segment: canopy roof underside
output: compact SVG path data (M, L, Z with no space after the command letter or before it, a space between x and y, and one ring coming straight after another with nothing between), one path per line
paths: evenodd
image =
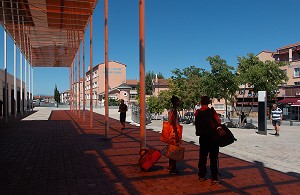
M0 0L0 23L13 39L31 65L35 67L70 67L75 57L76 53L79 48L81 40L83 39L85 30L88 24L89 18L92 14L96 6L98 0Z

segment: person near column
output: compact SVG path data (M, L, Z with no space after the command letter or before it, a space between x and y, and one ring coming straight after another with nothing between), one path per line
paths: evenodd
M173 95L171 99L172 106L173 106L171 110L169 111L168 116L168 120L170 125L172 125L173 129L171 133L170 140L170 144L179 146L180 144L181 139L178 131L177 131L179 123L178 112L178 107L180 106L181 102L179 98L177 96ZM169 165L167 168L168 172L174 174L181 174L182 172L177 169L176 164L176 160L170 159L169 157Z
M200 121L195 124L197 126L196 128L201 130L199 141L200 145L199 154L198 168L199 168L198 174L200 182L207 180L206 176L207 172L207 166L206 168L208 154L209 155L210 161L211 181L212 185L220 182L218 167L218 161L219 147L218 143L213 141L214 129L214 123L212 118L213 116L218 124L221 124L221 120L216 112L213 108L209 108L208 106L210 102L210 98L207 96L203 96L201 99L201 108L195 113L195 117Z
M127 106L124 102L124 99L121 99L120 102L119 108L118 112L120 112L120 122L122 125L122 130L125 129L126 113L128 111L128 107Z
M272 123L275 129L275 134L273 135L278 136L279 136L279 132L280 128L279 128L281 124L282 120L282 110L279 108L278 108L277 104L273 104L273 107L271 111L270 119L270 123Z

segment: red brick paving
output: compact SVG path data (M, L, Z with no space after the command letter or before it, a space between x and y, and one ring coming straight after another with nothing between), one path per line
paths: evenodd
M201 183L198 181L197 172L198 153L199 147L191 143L184 142L182 146L186 147L185 160L179 163L179 168L185 173L181 175L169 175L165 169L169 160L163 156L150 172L142 172L137 163L139 156L139 127L127 124L127 129L122 130L119 121L110 118L111 127L109 131L111 139L105 140L104 116L94 113L94 128L89 128L89 114L87 114L85 123L74 114L69 111L53 111L48 121L31 121L9 120L9 124L4 124L2 119L0 130L0 194L135 194L299 194L300 188L300 178L299 173L282 173L271 169L265 168L261 162L250 163L224 154L220 154L220 168L223 183L211 186L209 180ZM161 149L165 146L159 139L159 134L147 129L147 146Z

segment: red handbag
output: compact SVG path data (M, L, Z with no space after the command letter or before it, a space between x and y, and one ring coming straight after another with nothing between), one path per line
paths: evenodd
M175 139L173 125L169 125L171 124L167 121L163 121L163 126L160 138L161 141L169 144L175 142L173 141L177 141ZM182 125L177 125L177 128L179 142L182 138Z
M184 160L184 156L185 148L183 147L170 144L168 147L168 148L165 155L169 158L177 161L181 161Z

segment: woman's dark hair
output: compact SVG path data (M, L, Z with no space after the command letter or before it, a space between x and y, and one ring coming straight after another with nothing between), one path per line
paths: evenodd
M171 99L171 102L173 106L177 104L175 103L180 100L179 99L177 96L173 95Z
M202 96L201 99L201 105L208 105L210 102L210 98L207 96Z

